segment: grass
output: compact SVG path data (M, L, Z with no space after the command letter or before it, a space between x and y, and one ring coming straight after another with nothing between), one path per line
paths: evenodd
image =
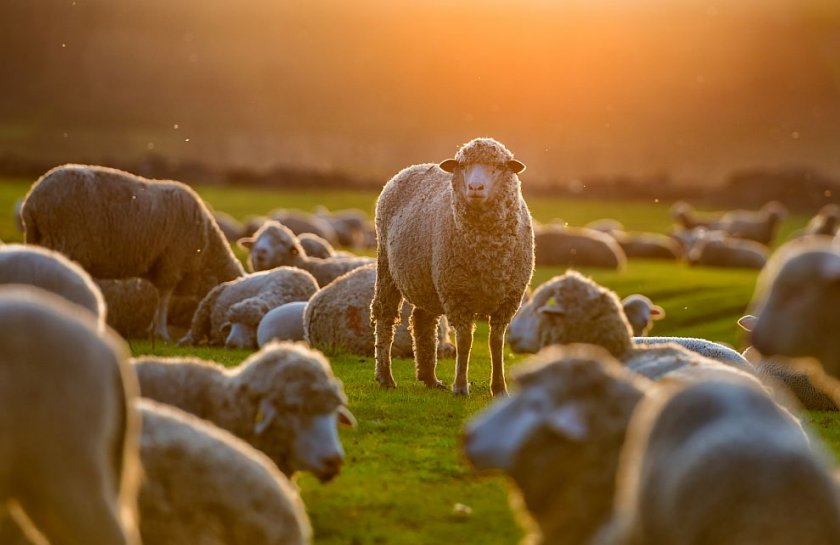
M330 485L321 485L307 474L297 478L316 533L316 543L336 545L457 543L506 544L516 542L522 535L507 504L507 484L500 476L477 476L464 464L458 449L458 433L466 420L489 403L489 360L486 323L477 328L470 369L472 395L468 398L455 397L444 391L429 391L413 379L413 361L397 358L393 369L399 387L392 391L381 391L373 380L373 359L344 354L329 356L336 374L341 378L360 427L341 432L349 461L341 476ZM667 318L656 325L655 334L705 337L739 346L742 340L735 322L747 305L754 287L755 271L689 268L677 263L633 260L624 272L582 271L623 296L634 292L645 293L666 309ZM201 195L217 208L238 217L264 213L275 207L311 209L317 203L333 208L356 207L370 211L376 194L368 192L318 191L282 191L214 188L198 188ZM601 203L542 199L529 202L535 216L544 222L556 216L577 225L602 217L615 217L629 229L665 231L669 224L667 203ZM249 352L208 348L186 349L134 340L130 341L134 354L195 355L236 366ZM0 181L0 238L7 241L21 240L12 223L11 211L15 200L27 191L30 181ZM840 455L840 415L829 413L810 413L812 423L834 451ZM539 268L533 279L534 286L563 271L558 268ZM438 372L443 381L453 381L454 361L442 360ZM805 217L793 217L786 222L785 233L803 225ZM506 364L510 371L524 358L506 353ZM456 502L470 506L472 514L465 516L454 513Z

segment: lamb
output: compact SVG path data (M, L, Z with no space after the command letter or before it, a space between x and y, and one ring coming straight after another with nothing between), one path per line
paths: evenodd
M718 228L726 233L729 237L754 241L767 246L774 240L783 219L787 215L787 211L783 205L775 201L767 202L759 211L734 210L726 213L719 219Z
M759 269L763 268L767 260L767 248L758 242L727 237L720 231L703 235L692 247L686 256L689 264L693 266L704 266Z
M187 334L179 340L179 345L194 345L207 339L210 345L223 345L228 348L255 348L257 344L256 332L260 321L267 312L283 304L296 301L307 301L318 289L315 279L305 271L291 267L279 267L270 270L249 274L241 278L221 284L209 292L199 305Z
M554 344L589 343L604 347L615 357L626 359L641 347L673 342L701 355L748 372L753 372L752 366L737 352L721 345L704 339L676 337L632 337L632 329L617 295L575 271L569 271L564 275L555 277L538 287L530 301L521 307L511 325L510 345L513 352L536 352L546 346Z
M317 293L307 304L302 321L305 338L311 346L327 352L343 351L364 356L374 356L374 333L370 318L370 306L374 295L376 276L375 266L369 265L351 271L340 277ZM401 311L401 321L395 330L391 353L395 357L413 357L412 338L407 326L413 307L407 303L403 303ZM450 334L447 319L443 316L438 324L437 345L437 354L439 358L446 358L455 356L455 348L450 341Z
M324 355L299 344L271 342L234 369L227 369L217 363L191 358L164 358L144 357L133 360L143 397L166 403L210 421L247 442L267 455L285 475L291 476L295 471L309 471L324 483L339 473L345 457L336 429L339 422L354 426L356 421L346 406L347 400Z
M159 305L149 330L168 341L167 314L170 299L177 286L180 292L191 286L200 298L214 285L242 276L244 272L210 213L197 194L187 186L178 182L149 180L119 170L96 166L64 165L50 170L32 185L23 206L26 243L44 246L59 251L78 263L95 278L107 279L141 277L148 279L159 291Z
M137 442L140 422L130 406L137 394L136 382L128 365L128 349L117 336L100 330L100 323L90 314L55 294L31 286L2 286L0 290L0 343L3 347L3 364L0 368L0 427L3 431L3 445L0 449L0 520L12 502L25 513L26 519L14 517L28 528L30 523L53 544L82 543L94 545L140 544L136 523L136 504L140 473Z
M708 214L703 217L696 216L692 207L687 203L683 201L678 201L672 205L670 212L674 222L686 229L691 230L698 228L703 228L713 230L719 229L719 225L722 214Z
M305 212L292 210L278 209L269 213L270 219L278 222L290 229L296 236L305 233L312 233L326 240L333 245L339 243L337 235L331 224L327 221L314 215Z
M490 330L489 341L492 364L491 392L496 395L505 393L503 350L505 330L519 306L534 269L534 240L530 213L522 196L518 174L526 168L502 144L490 138L477 138L463 145L454 158L439 163L410 166L394 176L383 189L377 201L375 218L378 246L376 285L370 312L375 329L376 380L384 387L396 387L391 371L391 347L402 298L414 305L411 320L417 378L430 387L444 387L436 376L436 333L439 316L445 314L456 332L456 375L452 390L457 394L468 394L468 365L475 317L489 316Z
M788 544L792 541L814 545L840 544L840 498L827 458L804 434L800 424L756 387L738 382L715 380L661 390L641 403L631 421L621 459L617 482L616 510L617 516L609 543L648 545L672 545L678 543L712 543L721 545Z
M614 501L615 477L620 451L631 416L636 406L655 387L651 380L623 366L602 348L591 344L546 348L517 369L515 379L520 388L508 398L496 402L466 425L463 450L471 464L478 470L500 469L512 478L521 494L521 502L536 524L531 530L533 542L575 545L588 543L609 519ZM650 352L636 368L659 380L695 382L714 376L733 376L745 382L759 384L755 378L673 345L642 349Z
M107 308L107 324L125 338L141 337L148 329L148 325L153 318L159 302L158 291L149 281L141 278L127 278L111 280L94 280L102 294ZM167 318L169 324L188 328L201 300L191 295L182 295L175 292L170 300Z
M321 287L325 286L341 275L351 270L374 262L371 258L339 259L335 258L327 259L311 258L306 254L297 238L291 230L275 221L268 221L251 237L238 240L239 245L249 250L249 265L252 270L260 271L282 266L291 266L300 268L312 274Z
M621 301L623 310L632 328L633 335L638 337L643 336L647 336L653 326L653 321L665 318L665 311L660 306L656 305L646 296L639 294L633 294L626 297Z
M828 374L836 378L840 377L840 338L837 334L836 319L836 310L840 304L840 248L828 237L813 237L809 239L793 241L780 248L760 275L752 302L753 312L757 317L750 336L752 345L764 356L781 355L796 358L816 357Z
M89 310L99 323L100 330L104 329L106 314L106 308L102 294L89 275L78 265L57 252L42 248L17 244L0 245L0 284L29 284L61 296L67 300Z
M536 265L543 266L557 266L598 267L618 270L623 269L626 263L626 255L613 237L592 229L562 227L555 224L536 231L535 239L535 253Z
M169 406L143 399L138 403L143 421L141 456L146 477L139 498L141 516L140 529L144 544L175 544L198 543L210 545L225 545L233 543L246 543L254 545L301 545L311 543L312 531L297 489L266 457L243 441L203 420Z
M835 411L840 410L837 403L827 391L827 381L819 376L812 377L815 373L792 367L787 362L774 358L764 358L751 346L745 349L743 355L755 368L759 377L769 381L773 384L781 383L798 401L802 407L808 410ZM751 331L756 319L752 316L744 316L737 323L747 331Z
M267 313L260 322L257 331L257 343L260 348L273 340L290 341L303 341L305 337L304 326L304 313L308 302L293 302L278 306Z

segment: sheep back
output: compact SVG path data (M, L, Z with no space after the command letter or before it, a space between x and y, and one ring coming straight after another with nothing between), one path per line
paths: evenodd
M562 266L595 267L621 270L626 264L626 255L615 239L604 233L591 229L583 229L550 227L540 230L535 236L535 256L537 265L546 266Z

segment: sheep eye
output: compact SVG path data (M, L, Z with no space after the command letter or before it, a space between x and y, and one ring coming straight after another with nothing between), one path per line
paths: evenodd
M297 255L298 252L297 248L293 247L291 247L289 251L290 254L293 255Z

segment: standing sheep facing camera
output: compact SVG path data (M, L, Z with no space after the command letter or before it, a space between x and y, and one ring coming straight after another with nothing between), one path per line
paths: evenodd
M391 370L391 347L402 298L415 306L411 318L417 377L431 388L444 386L436 377L436 336L439 317L445 314L456 333L456 375L452 390L459 394L469 394L468 369L474 323L477 317L489 316L490 328L489 340L492 365L491 391L494 395L506 393L503 362L504 337L508 324L518 308L534 269L534 239L530 213L522 195L518 175L526 168L501 143L489 138L477 138L463 145L454 158L435 164L423 164L406 168L388 182L377 200L375 221L378 240L377 275L371 315L375 325L376 379L383 387L396 387Z
M160 293L159 304L150 331L168 341L167 317L170 298L176 287L196 286L196 296L201 297L214 285L242 276L244 272L211 214L198 195L186 185L177 182L149 180L119 170L96 166L65 165L50 170L33 185L22 207L26 242L47 247L60 252L77 262L95 278L112 279L140 276L151 281Z
M0 346L4 347L0 373L0 521L14 502L29 520L15 519L29 527L28 521L53 544L117 545L140 544L136 524L137 489L140 481L140 464L138 458L139 419L131 406L137 394L136 382L128 365L128 349L116 335L100 331L100 324L93 316L54 294L29 286L0 286Z
M171 405L209 421L239 437L269 456L283 473L290 476L297 470L310 471L322 481L328 481L338 474L344 459L344 453L337 431L338 422L355 426L355 419L346 407L347 401L340 382L335 378L328 362L320 352L308 349L302 344L270 343L251 356L235 369L227 369L217 363L191 358L164 358L144 357L133 360L142 396Z

